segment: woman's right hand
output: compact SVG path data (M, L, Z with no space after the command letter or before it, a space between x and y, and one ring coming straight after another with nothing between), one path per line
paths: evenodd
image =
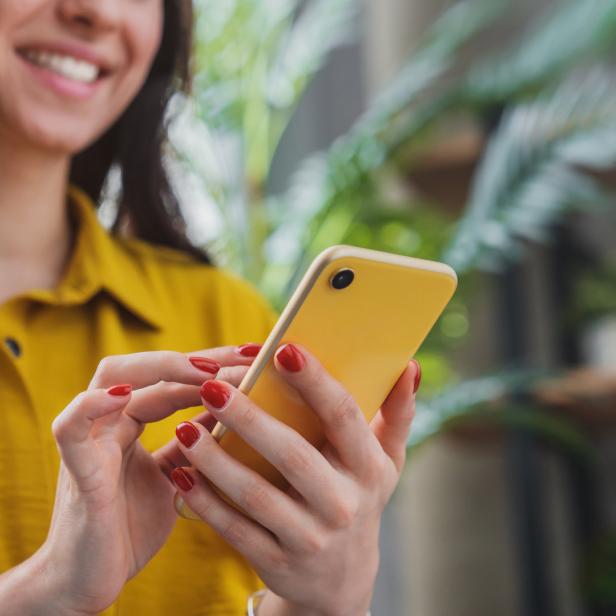
M218 376L237 385L254 359L241 354L236 347L220 347L190 354L166 351L111 356L102 360L87 390L79 394L54 420L52 429L62 458L51 525L46 541L35 557L37 572L43 576L50 594L45 613L70 614L96 614L113 603L126 582L144 566L164 544L177 518L173 503L175 488L167 477L172 468L188 463L173 441L152 454L146 451L137 440L147 423L159 420L178 410L200 404L199 387L204 381L215 377L219 367L226 366ZM214 360L203 371L188 360L189 355ZM204 425L212 424L212 417L203 412L197 419ZM130 384L124 391L119 383Z

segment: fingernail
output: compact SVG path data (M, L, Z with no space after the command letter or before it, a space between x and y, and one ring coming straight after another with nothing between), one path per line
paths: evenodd
M181 467L177 467L171 471L170 475L172 480L177 487L184 491L188 491L192 489L194 482L193 478Z
M217 374L221 367L221 364L213 360L197 356L191 356L188 358L192 365L202 371L212 374Z
M227 403L231 397L231 393L227 385L221 381L207 381L202 384L200 391L201 397L211 406L220 411Z
M119 385L113 386L106 390L108 394L115 396L124 396L129 394L132 390L132 386L129 384L123 384Z
M176 428L176 435L178 439L185 447L190 448L198 441L200 437L200 433L193 423L187 421L179 424Z
M412 359L410 363L414 363L416 368L413 393L416 393L419 387L421 380L421 367L419 363L416 359Z
M298 372L304 367L305 363L304 357L297 347L292 344L287 344L277 351L276 357L281 365L287 370L293 372Z
M237 350L240 354L246 357L256 357L261 349L263 345L253 343L250 343L239 346Z

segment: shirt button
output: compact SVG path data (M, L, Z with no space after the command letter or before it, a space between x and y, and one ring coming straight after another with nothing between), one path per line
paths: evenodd
M18 357L21 355L21 348L18 342L14 338L10 337L6 337L4 341L6 346L7 346L13 355L13 356Z

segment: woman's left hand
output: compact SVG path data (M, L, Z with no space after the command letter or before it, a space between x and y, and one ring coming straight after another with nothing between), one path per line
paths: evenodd
M227 454L202 425L181 423L177 431L181 450L194 468L183 467L173 472L172 477L187 505L247 558L270 590L259 607L261 616L287 615L356 616L367 614L379 563L378 539L381 514L399 479L405 460L407 435L414 413L414 396L420 375L418 362L411 361L370 425L349 393L303 348L287 344L277 351L275 364L278 371L298 392L320 419L326 438L325 446L319 451L295 431L266 413L230 384L218 380L206 382L200 392L208 410L267 459L285 476L291 487L283 492ZM209 487L204 475L252 517L247 516L229 505Z

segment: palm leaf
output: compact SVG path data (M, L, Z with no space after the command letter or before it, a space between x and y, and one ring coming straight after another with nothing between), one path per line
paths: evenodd
M569 211L611 203L612 199L602 188L599 182L581 171L579 166L595 169L605 168L616 162L616 109L611 103L616 92L616 87L605 73L595 72L581 78L578 74L553 91L533 101L516 106L506 112L496 133L489 142L475 177L466 212L443 258L461 274L474 267L495 271L521 254L520 239L543 240L550 226L556 218Z
M516 42L514 47L496 59L486 61L475 66L466 79L465 96L476 104L496 103L510 100L528 92L535 92L547 83L557 81L574 65L612 49L616 40L616 0L569 0L549 9L542 18L533 20L535 25L528 34Z
M546 413L529 405L512 404L506 400L512 394L527 391L540 379L546 377L544 372L510 371L463 382L452 386L426 401L416 401L416 415L407 444L408 450L412 452L448 427L462 421L471 420L489 421L501 424L507 427L527 430L539 436L544 437L578 455L590 455L593 450L586 440L569 421Z
M290 26L299 5L299 0L227 0L223 2L213 2L197 0L196 44L196 55L197 67L194 92L199 106L199 118L212 129L240 131L242 127L246 106L253 92L255 75L259 75L258 67L263 57L269 62L285 32ZM266 91L265 84L259 84L257 95L264 95Z
M505 1L476 0L458 3L436 21L399 77L357 122L347 135L337 140L328 151L313 155L301 164L292 178L286 194L272 201L272 210L284 211L286 215L268 241L268 253L271 258L278 254L274 267L279 267L283 263L295 262L287 288L287 292L295 286L309 259L319 244L318 231L333 209L341 206L358 207L362 204L369 206L369 195L365 187L371 183L368 176L394 155L401 144L394 127L397 117L422 99L454 65L456 51L476 33L500 15ZM449 102L442 104L431 100L416 115L418 121L413 124L415 135L449 106ZM406 130L405 140L412 138Z

